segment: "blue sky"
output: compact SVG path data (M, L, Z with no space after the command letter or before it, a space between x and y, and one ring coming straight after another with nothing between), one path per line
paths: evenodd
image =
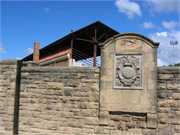
M59 39L65 36L71 32L71 30L75 31L98 20L112 28L120 33L133 32L142 34L148 37L157 42L160 42L160 45L158 49L158 66L173 64L173 47L170 43L170 41L178 41L179 45L174 45L174 63L180 63L180 23L179 19L180 5L180 0L148 0L144 1L138 0L133 0L89 1L56 1L21 1L23 0L15 1L1 0L0 3L1 8L0 47L0 60L5 59L19 59L23 58L32 53L34 44L36 41L40 42L40 49Z

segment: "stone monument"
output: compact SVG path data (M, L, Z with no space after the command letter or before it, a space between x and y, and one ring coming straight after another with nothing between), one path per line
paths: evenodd
M140 34L132 33L126 33L122 34L118 34L99 45L101 49L101 69L100 76L101 74L100 81L100 125L109 125L109 113L112 112L135 113L147 115L147 127L152 128L156 128L157 124L157 63L157 49L160 43L155 43L150 39Z

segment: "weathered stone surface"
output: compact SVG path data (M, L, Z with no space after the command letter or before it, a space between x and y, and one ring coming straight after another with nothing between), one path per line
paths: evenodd
M126 130L126 123L121 121L119 123L118 121L117 128L118 130L122 130L122 131Z
M168 104L167 101L159 101L158 103L158 107L167 107Z
M74 89L71 87L64 87L64 95L67 96L73 96L74 92Z
M161 80L173 80L173 75L171 74L158 74L158 79Z
M173 99L176 100L180 100L180 93L173 93Z
M97 126L95 126L95 130L94 133L97 134L103 134L104 132L104 131L103 127Z
M138 128L142 128L145 129L146 127L146 122L144 121L137 121L136 123Z
M109 121L109 112L107 111L100 111L100 119L99 124L102 125L108 125Z
M118 121L122 120L121 116L119 115L110 115L110 120Z
M88 125L99 125L99 119L96 117L89 117L88 119L88 116L85 120L85 124Z
M157 126L157 114L149 114L148 112L147 117L147 128L156 128Z
M62 90L64 86L64 84L62 83L51 82L47 82L48 89L52 89L57 90L58 89Z
M180 89L180 85L179 82L176 82L172 81L174 82L167 82L167 89L170 90L179 90Z
M165 90L166 88L166 83L158 83L157 85L157 89L160 90Z

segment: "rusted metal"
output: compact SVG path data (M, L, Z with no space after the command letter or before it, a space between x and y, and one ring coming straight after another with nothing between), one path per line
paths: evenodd
M75 38L76 40L80 40L89 42L93 42L93 40L82 39L80 38Z
M97 40L97 41L103 37L106 33L105 33L101 35Z
M97 40L96 37L97 39L97 28L95 28L95 33L94 42L95 40L94 45L94 58L93 67L96 67L96 63L97 49L97 42L96 44Z
M87 35L93 40L92 36L91 36L86 32Z
M73 58L77 59L81 59L81 61L82 61L89 66L91 66L92 68L93 64L93 60L94 62L93 58L91 58L87 55L76 49L74 49L73 53L74 51L73 55L74 53ZM96 66L100 67L100 62L97 61L96 64ZM84 59L84 60L83 61L83 59Z
M73 41L75 40L71 39L71 57L72 59L73 51Z
M73 57L72 59L73 55L73 41L75 40L71 39L71 66L73 66Z

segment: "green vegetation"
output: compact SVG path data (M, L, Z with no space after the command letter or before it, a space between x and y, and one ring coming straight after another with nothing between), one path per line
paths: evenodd
M176 64L174 66L180 66L180 63ZM169 65L169 67L171 67L174 65Z

